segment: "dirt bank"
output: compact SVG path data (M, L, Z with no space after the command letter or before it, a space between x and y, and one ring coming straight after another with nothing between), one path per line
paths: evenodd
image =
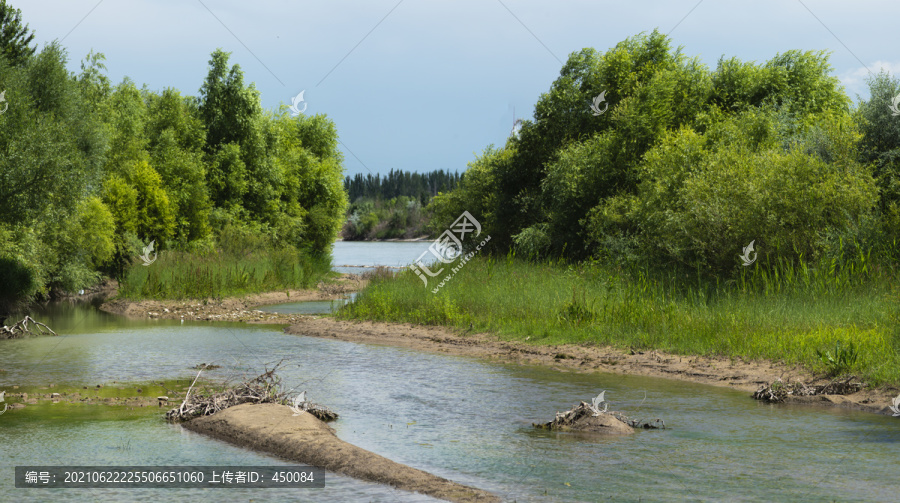
M296 323L308 317L304 315L268 313L253 309L258 306L294 302L339 300L365 286L366 281L355 275L344 275L336 283L320 284L317 289L301 290L287 290L220 299L186 300L149 300L133 301L122 299L116 299L105 303L99 308L104 311L133 318L176 319L212 321L227 321L253 323L286 324Z
M801 367L765 361L747 361L740 359L675 355L657 351L636 352L592 345L573 345L543 346L520 342L504 341L493 335L481 333L458 334L444 327L430 327L390 323L343 321L325 317L307 317L284 329L288 333L366 343L406 347L418 350L476 357L510 362L543 365L565 371L591 372L595 371L669 378L727 387L752 393L762 384L780 379L785 382L802 381L808 384L820 384L828 381L821 376L816 376ZM888 405L898 393L898 389L863 390L849 395L825 395L805 397L788 397L785 403L798 403L841 407L890 415Z
M286 459L314 466L363 480L390 485L403 490L420 493L444 500L458 502L498 502L498 498L486 492L459 484L393 461L340 440L329 426L308 414L294 416L290 407L274 404L241 404L209 416L197 418L183 424L185 428L211 436L240 446L270 453Z

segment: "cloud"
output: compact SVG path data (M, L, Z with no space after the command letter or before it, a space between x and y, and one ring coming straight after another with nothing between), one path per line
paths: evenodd
M878 60L864 67L860 67L843 73L837 76L844 86L848 94L852 97L859 94L865 100L868 95L868 88L865 81L871 76L877 75L880 71L886 71L893 77L900 76L900 61L891 62Z

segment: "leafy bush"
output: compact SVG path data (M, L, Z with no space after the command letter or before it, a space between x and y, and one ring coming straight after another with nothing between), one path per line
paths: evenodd
M829 376L836 377L850 372L856 363L859 356L859 352L852 341L845 347L839 339L835 344L833 352L826 350L815 350L818 357L826 367Z
M776 109L745 111L711 126L703 134L686 127L668 134L662 143L648 152L641 167L641 181L635 194L612 198L592 210L589 220L595 241L601 242L610 232L630 230L639 237L642 255L660 263L674 262L718 273L726 273L739 267L740 248L755 240L760 255L790 260L819 257L825 246L823 239L829 232L858 229L860 222L869 215L877 198L877 189L867 168L856 161L853 155L855 132L848 118L832 118L812 127L785 116ZM827 152L816 150L815 136L810 132L827 136ZM788 136L799 131L806 134L793 139Z

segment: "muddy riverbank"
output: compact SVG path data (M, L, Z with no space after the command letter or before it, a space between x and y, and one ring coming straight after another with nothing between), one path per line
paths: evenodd
M517 341L505 341L492 334L478 333L459 334L443 327L430 327L391 323L343 321L327 317L308 317L286 328L286 332L301 335L332 338L355 342L406 347L418 350L545 366L564 371L589 372L605 372L668 378L732 388L752 393L761 385L781 379L785 383L799 381L809 384L823 384L829 381L799 366L766 361L751 361L718 357L676 355L654 350L637 352L587 344L546 346ZM888 405L899 390L892 388L880 389L864 389L849 395L826 395L799 397L789 396L784 403L833 406L889 415Z
M366 280L357 275L345 274L336 282L327 284L321 283L316 289L302 290L286 290L219 299L185 300L146 300L134 301L123 299L114 299L102 304L100 310L133 318L174 319L209 321L222 321L269 324L290 324L298 322L309 316L294 314L267 313L254 309L259 306L292 302L340 300L365 287Z

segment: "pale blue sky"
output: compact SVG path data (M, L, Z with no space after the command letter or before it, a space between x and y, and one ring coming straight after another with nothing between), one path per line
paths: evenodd
M712 0L620 1L454 0L289 1L135 0L12 0L35 32L40 45L58 38L69 51L71 70L78 71L80 61L91 49L106 54L109 77L116 83L126 76L157 91L169 86L195 96L205 76L210 53L218 46L232 53L231 62L240 64L247 82L256 82L265 108L276 108L304 89L308 113L325 113L336 122L345 153L347 173L385 173L391 169L464 171L469 161L489 144L502 144L509 133L514 117L530 117L539 94L548 90L568 54L587 46L605 50L627 37L658 27L689 55L698 55L712 69L721 55L761 62L789 49L832 50L831 64L851 95L865 94L864 75L883 67L900 75L900 3L895 1L781 0L732 1Z

